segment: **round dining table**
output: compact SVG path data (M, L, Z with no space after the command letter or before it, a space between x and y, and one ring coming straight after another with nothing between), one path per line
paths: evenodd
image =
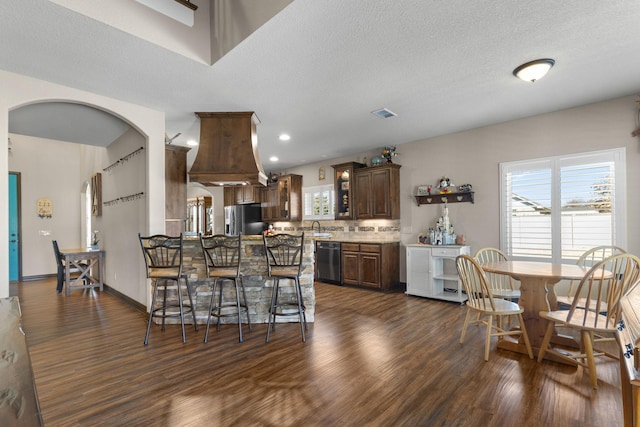
M519 305L524 309L523 317L526 328L535 356L538 352L546 330L547 322L538 315L540 311L555 310L557 303L554 285L562 280L581 280L590 269L573 264L567 264L543 262L521 261L501 261L480 264L486 272L509 275L520 282L521 295L518 301ZM521 339L516 343L505 340L498 341L498 347L527 354L525 343ZM560 337L556 335L553 339L554 342L569 345L576 343L570 338Z

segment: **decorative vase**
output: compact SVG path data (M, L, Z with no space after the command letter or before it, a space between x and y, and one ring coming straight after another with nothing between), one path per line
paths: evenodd
M383 164L383 158L380 156L376 156L371 159L371 165L373 166L377 166Z

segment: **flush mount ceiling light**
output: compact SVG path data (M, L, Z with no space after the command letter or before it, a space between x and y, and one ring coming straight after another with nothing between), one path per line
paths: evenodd
M534 82L546 75L547 73L555 63L553 59L546 58L544 59L540 59L528 62L517 67L513 72L514 75L524 81L530 82Z
M279 137L280 140L283 141L289 141L290 139L290 135L286 134L281 134Z

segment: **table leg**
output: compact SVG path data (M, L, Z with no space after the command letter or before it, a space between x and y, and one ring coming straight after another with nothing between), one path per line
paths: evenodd
M65 278L66 280L64 285L65 287L65 292L66 296L70 296L70 281L71 277L70 274L71 264L71 260L69 256L65 256Z
M104 262L104 254L100 252L99 257L99 284L101 293L103 291L104 281L104 273L105 269Z
M523 316L526 328L533 348L538 349L543 339L546 329L547 321L539 317L539 311L548 311L552 305L555 307L555 302L556 298L553 288L554 283L548 283L547 279L541 278L526 278L521 281L521 297L519 300L519 304L524 310Z

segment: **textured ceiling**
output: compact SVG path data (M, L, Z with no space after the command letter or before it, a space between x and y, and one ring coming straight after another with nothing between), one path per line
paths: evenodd
M0 68L165 111L167 134L183 133L174 143L184 144L189 137L199 138L199 126L194 111L255 111L262 122L258 129L260 154L267 172L305 163L349 155L386 145L395 145L640 92L640 3L636 0L543 0L537 1L491 0L402 0L392 1L296 0L212 66L197 62L44 0L1 1L0 6ZM520 81L511 72L519 64L542 57L554 58L557 63L545 78L533 84ZM383 120L369 113L384 106L399 116ZM288 143L277 140L281 131L292 134ZM274 154L281 159L277 167L267 160Z

